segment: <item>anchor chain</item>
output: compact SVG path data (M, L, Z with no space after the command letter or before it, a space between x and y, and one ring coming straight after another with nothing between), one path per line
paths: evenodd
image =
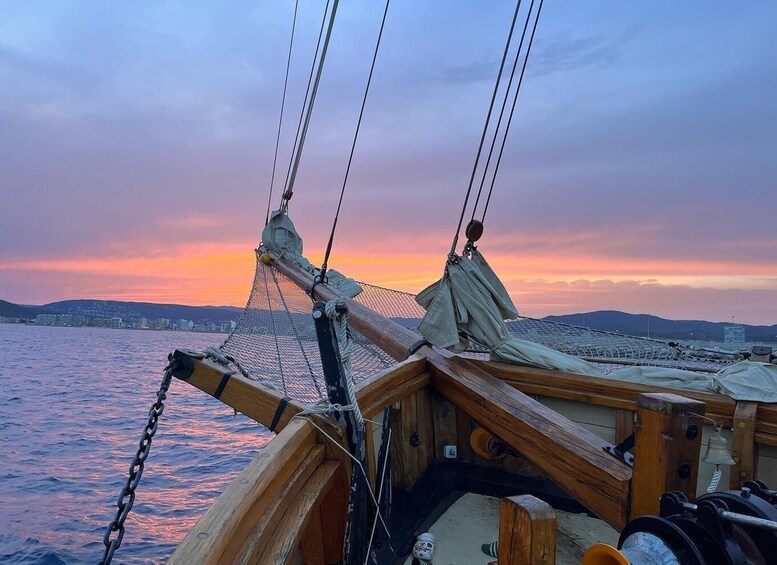
M105 551L100 564L107 565L111 562L113 555L121 544L125 531L125 521L134 504L135 498L135 491L140 481L143 471L145 462L149 454L152 439L157 431L160 417L164 410L164 403L171 382L176 361L172 360L165 368L159 391L157 393L157 399L149 411L148 420L140 440L138 449L130 466L128 479L121 491L117 504L116 516L107 527L103 539ZM115 538L111 539L112 534L118 532Z

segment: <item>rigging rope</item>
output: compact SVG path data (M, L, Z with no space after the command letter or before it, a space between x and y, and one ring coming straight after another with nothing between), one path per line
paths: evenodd
M454 255L458 239L458 235L460 231L476 173L490 121L499 86L512 39L517 18L521 4L521 0L518 0L507 39L495 85L477 152L457 227L455 231L450 253Z
M297 15L298 11L299 0L295 0L295 5L288 53L280 113L278 124L271 177L270 189L267 204L265 224L268 224L271 205L276 169L283 119L286 96L292 51L296 26Z
M323 33L326 23L326 18L329 8L330 0L327 0L321 23L318 37L309 75L304 98L301 109L290 157L284 182L285 187L288 183L294 156L296 152L299 141L299 137L303 121L314 74L319 51L320 50ZM282 208L284 200L282 194L281 206Z
M537 12L523 65L514 97L510 113L495 167L488 195L480 222L484 222L490 200L495 183L499 167L500 166L507 137L515 109L527 64L528 59L535 35L540 15L545 0L540 0Z
M485 183L493 154L501 128L504 115L518 64L520 60L523 47L530 21L535 0L532 0L527 13L518 47L511 70L510 79L504 94L496 127L491 140L489 152L483 172L474 206L473 206L471 219L474 219L476 212ZM525 69L525 60L523 67Z
M511 68L508 82L502 100L497 122L494 128L486 161L482 169L477 193L472 210L470 225L473 224L487 178L491 174L491 180L480 223L482 227L495 184L496 177L503 153L529 57L544 0L540 0L537 12L533 13L536 0L532 0L527 12L519 44ZM521 0L518 0L505 47L477 153L449 254L449 259L455 256L458 239L477 173L500 84L504 74L506 61L514 33L516 20L521 6ZM503 121L519 62L521 61L525 39L533 14L534 22L526 51L523 55L521 69L508 118L502 129ZM496 162L490 174L489 171L500 134L502 138ZM473 242L467 228L468 246Z
M378 36L376 43L366 86L362 100L360 111L354 135L336 211L330 235L321 268L321 278L325 277L328 263L333 243L340 211L357 142L375 66L378 53L382 38L390 2L390 0L386 0L384 11Z
M302 152L314 105L332 32L336 15L339 0L334 0L324 41L322 48L310 97L306 112L304 121L300 135L296 153L293 157L293 163L290 176L286 187L283 194L281 209L285 212L288 206L288 202L291 198L293 194L293 189L301 157Z

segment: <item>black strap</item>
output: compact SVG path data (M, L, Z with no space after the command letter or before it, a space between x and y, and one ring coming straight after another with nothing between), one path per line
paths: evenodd
M276 428L279 423L283 413L287 405L291 399L288 397L284 396L280 401L277 408L272 422L269 427L269 431L276 432Z
M221 381L213 395L214 398L219 399L224 390L232 375L236 374L233 370L232 372L228 372L223 375Z
M421 339L416 342L409 347L408 350L409 355L412 355L419 350L422 346L429 346L433 345L426 339Z

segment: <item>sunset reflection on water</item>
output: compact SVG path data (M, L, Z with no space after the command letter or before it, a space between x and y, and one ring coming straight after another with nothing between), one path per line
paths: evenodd
M108 523L113 519L120 490L126 480L130 463L160 383L167 354L177 347L199 349L219 343L224 336L213 334L25 326L0 323L0 376L4 385L0 391L0 420L4 449L0 453L3 471L0 483L0 560L21 563L98 562L103 550L102 536ZM125 537L117 555L116 563L162 563L228 484L273 436L269 431L193 387L174 379L126 527Z

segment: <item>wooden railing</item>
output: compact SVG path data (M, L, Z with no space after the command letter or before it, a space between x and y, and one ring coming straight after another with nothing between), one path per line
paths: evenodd
M589 405L616 408L616 438L619 440L632 431L631 423L637 408L637 400L640 394L655 392L658 388L647 385L536 368L486 361L474 360L471 362L526 394L569 400ZM743 482L754 479L757 471L758 446L777 446L777 405L735 400L718 394L676 389L660 389L706 403L706 415L722 426L733 430L731 448L736 463L730 475L730 489L739 488Z

